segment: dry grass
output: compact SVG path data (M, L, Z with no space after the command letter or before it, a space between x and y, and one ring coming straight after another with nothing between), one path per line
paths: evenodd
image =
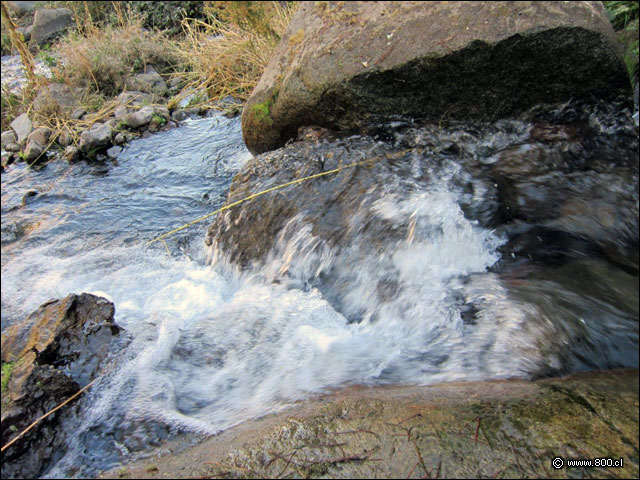
M177 44L176 52L182 62L182 72L177 73L187 84L183 91L173 99L169 106L172 107L193 88L204 89L211 100L219 99L229 95L242 100L246 100L258 81L274 50L298 5L294 3L284 7L278 2L257 2L260 6L247 7L248 2L213 2L209 7L211 13L207 22L186 19L182 22L186 38ZM222 18L225 22L215 17Z
M126 89L125 79L132 74L142 71L147 64L153 64L161 75L179 77L184 88L167 105L171 110L187 95L195 90L207 92L195 106L206 108L220 108L214 102L230 94L239 100L246 100L255 86L298 5L294 2L283 5L279 2L204 2L208 21L184 18L182 22L184 36L179 40L172 40L162 32L142 29L142 19L123 4L116 2L68 2L76 17L84 20L53 47L58 61L52 69L53 81L65 83L73 89L78 99L78 105L91 112L80 120L70 119L69 111L61 112L55 105L35 111L33 102L37 89L25 89L18 95L9 93L5 85L2 86L2 131L8 129L11 121L20 114L26 112L37 126L47 126L53 130L52 143L65 135L73 144L77 143L80 133L96 122L105 120L111 116L116 106L114 97ZM49 82L46 78L38 77L37 82Z
M134 16L122 20L119 26L106 26L101 28L85 26L82 33L74 31L59 43L57 50L62 57L61 66L53 73L71 86L78 88L89 88L106 96L118 95L124 89L126 77L136 72L142 71L147 64L153 64L161 74L174 69L178 60L174 53L171 42L160 32L154 32L143 30L140 20Z

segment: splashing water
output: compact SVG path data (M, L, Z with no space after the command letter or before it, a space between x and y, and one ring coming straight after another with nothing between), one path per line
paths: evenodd
M518 263L501 266L513 232L494 223L486 209L495 204L496 186L490 177L469 172L491 169L499 152L526 152L532 124L523 119L478 132L457 128L437 133L422 127L406 128L393 146L367 137L352 137L309 147L317 153L331 151L348 164L378 150L400 151L409 137L423 148L411 148L401 168L410 173L399 183L382 171L396 168L385 164L367 174L377 179L362 194L358 209L347 222L348 241L337 245L316 232L303 213L289 217L266 256L248 269L238 270L218 243L207 250L202 241L206 225L198 225L168 240L171 256L161 247L148 248L145 241L215 209L223 204L231 178L250 158L241 141L239 121L215 117L194 121L181 128L130 144L113 167L52 163L38 172L15 167L2 176L2 329L50 298L84 291L104 296L116 304L116 322L126 329L126 340L99 383L89 393L78 415L65 425L72 434L68 450L50 465L46 476L83 476L114 465L180 431L213 434L249 418L272 412L310 394L349 384L421 383L537 376L546 372L637 365L638 342L637 303L637 272L616 268L600 258L578 257L550 269ZM599 282L615 292L604 300L599 292L578 292L564 281L580 269L581 261L601 274ZM585 365L583 350L566 347L577 339L602 358ZM459 147L455 154L440 149L453 141ZM27 189L39 192L22 205ZM550 147L545 159L559 153Z

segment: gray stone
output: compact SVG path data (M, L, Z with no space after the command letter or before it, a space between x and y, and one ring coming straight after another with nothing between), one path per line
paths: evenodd
M206 108L200 107L192 107L184 110L185 113L189 116L199 116L206 112Z
M139 105L150 104L154 97L150 94L138 91L129 91L122 93L116 97L116 103L123 105Z
M22 206L26 206L27 204L31 203L31 199L36 196L37 196L38 192L34 190L31 190L26 193L23 196L21 200L21 204Z
M114 138L113 143L116 145L122 145L126 143L126 138L124 134L122 133L118 133Z
M183 98L179 101L178 106L181 108L186 108L198 104L206 102L209 98L205 90L199 89L188 91Z
M176 77L171 79L167 82L169 87L172 88L178 88L183 82L181 78Z
M118 119L115 118L111 118L104 123L109 126L113 129L115 129L117 126L119 122Z
M107 156L112 159L117 158L117 156L121 153L122 149L122 147L118 146L113 146L106 151Z
M187 113L183 110L174 110L171 114L171 118L176 121L181 121L187 118Z
M29 43L31 36L31 34L33 26L29 25L30 26L23 27L19 27L16 29L23 37L25 42Z
M136 74L126 79L125 82L126 87L130 89L150 93L161 96L165 95L168 90L166 83L162 77L158 73L152 65L147 65L144 72Z
M37 9L34 17L33 28L31 34L30 46L41 44L66 30L73 23L71 10L64 8L58 9Z
M71 163L77 161L80 157L80 151L77 147L73 146L70 145L65 148L64 157Z
M26 140L28 136L33 130L33 126L31 121L27 114L23 113L11 122L11 126L15 132L17 136L17 140L18 144L22 145Z
M114 115L116 119L120 120L129 112L128 108L124 105L119 105L115 108L114 113Z
M540 103L558 103L572 99L614 99L621 95L632 97L628 77L611 24L601 2L497 2L346 2L341 6L335 3L303 2L288 27L247 103L242 116L243 138L249 150L255 154L281 147L304 125L317 125L338 130L354 130L380 116L401 115L412 118L429 116L436 123L441 119L473 119L490 121L518 114Z
M71 118L73 119L80 120L87 112L85 108L79 107L81 108L76 108L71 114Z
M45 127L41 127L35 129L29 136L27 139L27 145L24 151L24 159L28 162L32 162L38 158L46 151L52 132L50 128Z
M4 150L6 146L6 145L17 142L17 138L15 133L11 130L9 130L1 133L1 145Z
M108 146L111 141L113 132L112 128L108 125L100 123L96 123L91 130L83 132L80 137L79 148L82 153L88 153L92 150Z
M242 100L236 98L231 95L228 95L220 99L214 103L215 106L223 108L226 108L234 106L241 106L243 102L242 101Z
M34 100L33 105L35 110L44 114L53 114L73 111L71 118L79 119L82 114L86 113L86 110L79 108L74 109L79 101L76 97L70 87L63 83L51 83L40 88L38 94Z
M15 362L5 389L3 384L1 425L4 444L15 437L36 418L63 402L95 378L108 354L114 339L121 329L114 321L114 305L104 298L85 293L80 295L71 294L63 299L50 301L42 305L21 322L16 323L5 329L2 335L2 362ZM2 455L2 478L38 478L56 451L65 448L67 432L58 426L60 419L72 414L72 409L63 409L45 422L41 422L26 435L14 443Z
M1 158L1 165L3 169L4 169L15 161L15 155L11 152L3 152ZM5 241L4 237L2 240Z
M421 386L347 387L297 402L281 412L248 421L180 451L167 443L162 445L163 453L103 472L98 478L153 478L248 477L248 473L259 478L298 476L303 472L313 478L547 478L580 476L579 469L554 470L550 460L565 452L578 452L586 458L611 456L625 459L612 475L621 478L638 478L638 463L626 459L636 459L635 439L638 431L638 369L581 373L561 378L547 378L533 381L511 380L480 382L455 382Z
M44 146L48 143L52 134L52 130L46 127L39 127L34 130L28 137L28 141L34 141Z
M58 136L57 141L60 146L65 147L71 144L72 140L71 135L66 132L63 132Z
M45 146L41 144L34 140L29 140L25 148L24 155L24 160L27 162L31 162L37 159L43 154L45 150Z
M153 116L154 110L153 106L146 106L138 111L130 113L124 116L122 120L128 127L133 128L138 128L147 125L151 120Z
M35 7L35 2L29 1L7 1L3 3L5 3L8 9L15 13L18 17L25 15L34 11Z
M50 129L45 127L41 127L36 129L28 136L27 143L24 153L24 159L28 162L32 162L41 156L45 151L52 133Z
M167 120L170 118L170 114L168 109L166 106L160 105L155 105L153 108L155 114L158 115L164 119Z
M20 145L16 143L9 143L4 147L7 152L19 152L20 150Z

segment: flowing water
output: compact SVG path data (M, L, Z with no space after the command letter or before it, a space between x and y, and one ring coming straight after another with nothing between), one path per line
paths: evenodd
M180 431L211 435L240 422L276 410L312 393L349 384L430 383L441 381L527 378L578 370L638 365L638 270L637 261L638 223L637 133L628 114L617 114L608 108L575 121L585 123L581 142L571 139L569 129L538 132L529 117L481 128L454 125L442 130L399 122L386 123L371 135L325 140L306 147L308 155L350 163L381 154L386 158L370 170L359 168L335 174L350 182L365 175L373 177L348 221L341 244L326 240L301 214L289 219L266 256L248 268L238 269L218 243L205 247L206 221L168 238L168 253L160 242L148 247L146 241L222 206L232 178L252 158L242 144L239 120L216 116L192 121L177 129L131 143L112 165L51 163L30 172L20 163L2 174L2 329L19 320L50 298L89 291L115 302L116 322L127 330L103 377L84 399L82 414L67 425L72 434L68 450L55 455L46 476L86 476L122 462ZM532 175L532 165L546 166Z

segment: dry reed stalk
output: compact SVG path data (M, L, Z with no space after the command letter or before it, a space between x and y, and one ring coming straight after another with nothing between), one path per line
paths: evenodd
M0 450L2 453L34 427L41 421L61 408L73 400L80 395L90 387L94 384L97 379L95 379L92 381L65 401L53 409L43 415L31 424L25 429L17 436L1 448Z
M227 24L213 17L207 22L191 19L183 20L183 29L186 39L177 45L176 51L187 67L185 72L179 75L186 81L186 85L171 104L173 106L196 86L206 91L210 101L201 103L205 105L230 94L241 100L247 99L263 72L280 37L286 28L292 15L296 11L297 5L282 7L279 2L270 2L270 17L265 22L268 27L261 32L250 27ZM219 108L208 104L207 108Z
M10 15L4 1L1 5L2 20L7 28L11 44L16 47L19 53L28 78L28 88L31 90L37 86L37 79L35 73L35 62L25 43L22 40L21 36L17 31L17 27Z

